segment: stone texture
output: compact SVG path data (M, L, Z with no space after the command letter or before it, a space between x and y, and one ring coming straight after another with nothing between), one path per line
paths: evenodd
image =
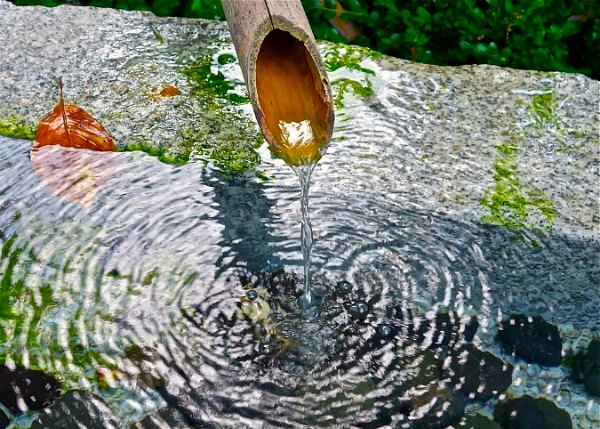
M499 328L498 338L506 353L522 358L527 362L550 366L559 366L561 362L562 343L559 332L557 327L536 316L528 316L520 314L513 314L506 320L502 321Z
M494 216L481 202L492 197L503 179L495 176L494 163L500 158L499 147L515 146L513 177L526 200L548 200L557 218L549 221L534 202L515 215L508 206L500 208L501 223L516 219L526 227L542 228L551 224L555 230L566 230L589 236L598 231L597 197L597 181L599 83L581 75L513 70L489 66L437 67L386 57L375 59L366 52L359 66L374 71L374 75L343 67L329 74L335 91L344 107L337 109L336 131L328 155L320 162L339 192L348 187L347 169L333 163L341 159L352 171L351 183L370 183L366 191L386 190L391 201L419 201L420 208L470 214L476 219ZM253 131L245 129L239 115L214 115L181 70L201 58L208 56L217 68L215 52L233 53L225 23L189 19L161 18L145 13L64 6L52 9L15 6L0 0L0 65L0 123L10 117L31 129L57 102L56 77L63 76L67 99L87 110L112 134L120 148L144 145L149 152L171 151L175 156L193 144L192 159L214 156L210 149L228 139L233 146L251 138ZM357 97L349 90L344 91L340 82L347 78L373 88L373 96ZM152 89L172 84L182 92L177 96L153 101ZM235 89L242 92L241 75L235 62L222 71ZM322 42L322 53L337 55L345 49ZM228 106L245 112L245 120L253 122L249 104ZM387 174L382 167L391 163L398 167L394 175ZM360 143L378 141L377 147ZM265 151L263 161L270 157Z

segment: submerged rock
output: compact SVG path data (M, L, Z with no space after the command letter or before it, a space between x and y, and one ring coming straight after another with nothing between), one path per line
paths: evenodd
M443 377L449 381L451 387L460 391L471 401L485 401L498 396L508 388L512 383L512 377L513 367L510 363L506 363L491 353L482 351L471 345L466 345L461 348L453 352L446 361Z
M10 422L7 416L1 411L0 412L0 429L4 429L7 428L10 423Z
M32 425L30 429L82 428L111 427L118 427L118 423L111 410L103 400L90 392L80 391L69 391L59 399L48 410L41 412L39 416Z
M600 396L600 340L595 339L590 342L586 351L578 353L575 357L575 362L573 368L573 378L578 382L583 382L586 392L593 396Z
M494 411L494 419L500 423L504 429L572 429L572 424L571 418L567 412L557 406L552 402L548 400L540 398L533 398L529 396L523 396L518 398L509 400L501 403L497 405Z
M449 429L502 429L502 426L498 423L481 414L477 413L478 414L468 414L464 416L461 420L448 428Z
M443 429L456 422L463 416L465 409L466 402L464 398L461 394L453 392L442 384L435 383L428 385L416 387L408 391L409 399L403 402L405 408L404 413L408 415L409 420L415 423L415 427L421 429Z
M583 382L585 387L585 391L594 396L600 396L600 340L592 340L583 359Z
M561 363L562 343L558 329L556 326L549 323L537 316L528 316L521 314L513 314L508 319L501 322L499 329L498 338L505 352L512 355L519 357L530 363L536 363L547 366L559 366Z
M39 370L34 370L19 366L11 367L1 364L0 369L0 402L14 413L24 412L28 410L39 410L49 406L61 394L61 387L59 382L54 377Z
M472 341L479 326L476 316L471 317L468 322L464 323L456 313L441 312L436 314L434 319L419 318L415 319L415 326L417 341L427 347L434 348L444 348L457 346L461 343Z

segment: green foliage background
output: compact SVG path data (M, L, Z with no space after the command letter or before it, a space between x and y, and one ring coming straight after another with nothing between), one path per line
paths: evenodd
M600 80L600 4L595 0L583 0L576 2L562 0L339 0L346 12L341 17L361 25L363 35L352 42L394 56L437 65L490 64L526 69L582 73ZM224 19L220 0L78 0L83 5L134 10L147 10L161 16L181 16L212 19ZM335 0L302 0L316 38L346 43L329 21L335 14ZM12 0L17 5L40 5L53 6L66 2L59 0Z

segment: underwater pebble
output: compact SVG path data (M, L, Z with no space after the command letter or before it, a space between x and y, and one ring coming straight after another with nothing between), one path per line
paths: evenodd
M586 392L593 396L600 397L600 340L594 339L589 345L583 359L583 371L584 385Z
M246 297L250 300L255 300L257 297L258 299L258 294L256 290L252 289L246 291Z
M266 343L263 343L259 345L260 353L265 354L267 355L272 353L272 348L270 344Z
M408 415L409 419L415 422L417 428L424 428L431 429L440 428L445 428L456 422L464 415L466 402L464 398L461 394L453 392L443 385L437 384L432 384L422 388L420 387L409 390L408 394L410 398L402 403L405 408L403 413Z
M494 419L500 423L504 429L572 429L572 423L570 415L564 410L558 407L552 402L548 400L540 398L535 399L528 395L500 403L496 407L494 411Z
M472 317L466 324L461 319L456 313L452 312L448 313L444 312L439 312L432 318L418 318L413 321L416 327L417 341L431 348L440 348L453 347L458 344L471 341L478 329L479 325L476 317Z
M10 423L10 422L7 416L1 411L0 412L0 429L4 429L7 428Z
M54 377L39 370L34 370L19 366L10 366L0 364L0 400L11 412L18 413L30 410L40 410L52 404L56 398L60 396L61 391L60 384Z
M451 353L449 361L444 370L443 377L450 380L450 386L460 391L471 401L487 401L498 396L507 389L512 383L512 379L513 367L510 363L506 363L491 353L482 351L471 345L466 345Z
M369 306L366 302L362 301L357 301L350 304L347 308L348 311L351 316L356 319L364 319L367 315L369 311Z
M498 423L481 414L477 413L475 414L468 414L464 416L461 420L448 428L449 429L502 429L502 426Z
M345 296L349 294L352 290L352 284L346 281L339 281L336 285L335 289L337 293L341 296Z
M392 338L394 332L392 327L390 325L386 324L380 324L376 329L376 333L378 338L382 340L388 340Z
M561 363L562 343L559 332L557 327L547 322L543 319L537 316L528 316L521 314L513 314L507 319L502 321L499 328L498 339L503 348L506 353L519 357L530 363L536 363L547 366L559 366Z
M31 429L77 428L81 427L94 428L98 427L99 422L102 422L102 427L119 427L113 414L103 399L89 392L75 390L68 392L56 401L48 410L42 411L32 425Z

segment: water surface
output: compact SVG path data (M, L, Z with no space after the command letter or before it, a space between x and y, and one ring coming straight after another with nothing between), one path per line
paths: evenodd
M180 423L202 427L323 427L347 427L351 424L375 424L395 402L398 386L406 386L425 370L419 358L429 345L413 341L403 328L411 317L430 320L442 311L465 325L473 315L480 324L474 340L480 347L500 354L493 339L499 318L513 312L539 315L559 325L568 344L582 342L597 330L598 300L589 299L591 285L598 284L597 241L568 235L513 231L480 223L473 219L429 211L386 194L377 175L371 182L337 179L347 165L330 153L316 168L311 186L311 213L315 235L312 251L312 286L327 298L323 307L299 311L296 300L303 290L303 257L298 229L301 210L297 177L287 166L269 166L277 178L263 183L252 175L229 178L196 162L181 166L166 165L143 153L99 153L55 147L42 148L44 158L31 160L28 141L0 138L0 242L2 246L2 354L19 363L57 375L67 388L91 390L108 405L102 419L128 425L144 419L147 428ZM518 365L514 379L521 379L516 391L542 392L585 421L586 396L580 386L568 382L562 369L533 371ZM111 370L115 377L108 387L98 384L97 369ZM34 414L17 418L23 428Z

